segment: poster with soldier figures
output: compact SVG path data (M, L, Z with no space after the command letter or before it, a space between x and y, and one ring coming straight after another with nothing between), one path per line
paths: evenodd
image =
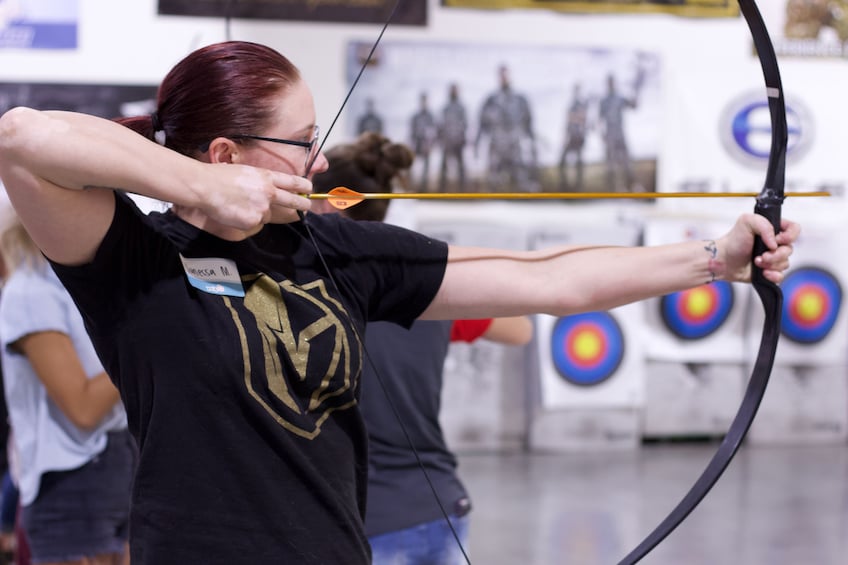
M352 137L370 129L413 147L416 157L408 190L437 192L655 192L661 121L660 58L655 54L637 50L534 46L503 46L418 42L385 42L380 45L350 99L351 115L348 132ZM348 47L346 68L349 82L354 81L372 45L353 41Z

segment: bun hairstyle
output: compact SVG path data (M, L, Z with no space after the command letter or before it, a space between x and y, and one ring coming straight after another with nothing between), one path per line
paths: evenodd
M414 152L406 145L393 142L384 136L373 132L362 133L353 143L338 145L325 152L330 166L326 172L316 175L313 179L314 192L325 193L340 185L359 192L368 193L393 193L397 187L401 192L407 188L407 173L414 161ZM342 213L354 220L384 221L390 200L366 200Z

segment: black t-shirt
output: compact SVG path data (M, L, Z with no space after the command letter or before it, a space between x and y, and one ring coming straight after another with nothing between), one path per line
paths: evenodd
M369 324L365 334L369 361L364 361L360 404L370 439L369 451L368 501L366 517L366 532L369 537L406 528L443 518L439 501L450 515L464 514L468 509L468 496L456 473L457 460L447 447L438 418L440 409L443 369L449 346L452 321L416 321L408 331L394 324L381 322ZM425 480L422 469L410 447L410 441L414 446L430 481ZM428 484L432 484L439 498L438 502ZM407 434L396 420L400 417Z
M80 309L104 367L119 388L140 453L131 506L131 554L133 565L205 564L368 564L371 555L362 529L366 482L366 436L356 401L362 359L359 339L366 320L390 320L408 326L430 303L440 285L446 263L446 244L383 224L350 221L337 216L307 215L307 221L342 295L326 277L324 267L301 223L266 226L259 234L241 242L224 241L184 222L171 213L143 215L126 196L118 195L114 220L92 263L76 268L53 266ZM244 297L210 294L191 285L181 256L189 261L212 258L217 266L229 258L244 291Z

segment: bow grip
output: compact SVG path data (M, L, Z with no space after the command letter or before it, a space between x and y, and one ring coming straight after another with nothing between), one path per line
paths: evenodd
M754 210L755 213L764 217L770 222L776 235L781 231L781 208L784 198L782 192L766 187L757 198ZM752 254L752 259L769 250L758 235L755 239ZM756 284L766 283L771 284L763 277L761 268L754 266L752 270L752 282Z

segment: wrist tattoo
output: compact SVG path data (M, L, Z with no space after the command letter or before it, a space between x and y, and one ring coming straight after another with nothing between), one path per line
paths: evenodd
M717 248L716 244L714 240L710 240L705 243L704 250L708 252L710 256L708 267L711 278L710 278L709 282L714 282L716 279L716 274L714 270L714 263L717 256Z

